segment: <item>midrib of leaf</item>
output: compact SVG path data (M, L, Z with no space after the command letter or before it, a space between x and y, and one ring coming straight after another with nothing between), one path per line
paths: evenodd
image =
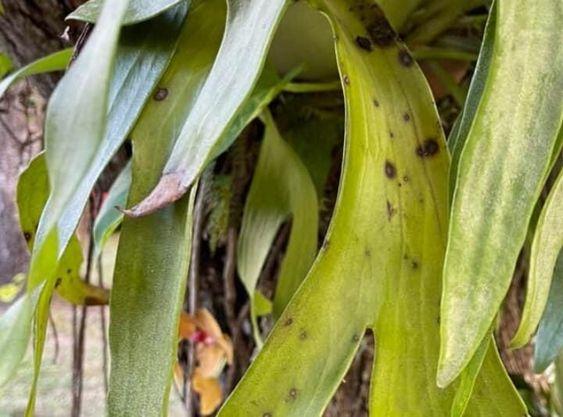
M455 388L443 390L436 388L435 374L439 350L439 308L441 289L441 271L447 219L447 184L448 156L437 114L424 78L403 45L390 38L381 46L372 44L372 52L359 48L356 36L369 37L367 29L372 24L383 30L385 23L376 5L364 1L361 10L352 0L316 1L331 18L335 34L339 68L342 76L347 115L344 160L339 195L325 243L310 272L280 318L262 350L220 412L219 417L274 416L296 417L320 415L341 381L366 329L373 329L377 342L369 408L372 415L391 417L442 417L450 414ZM494 350L490 348L476 383L483 387L471 396L465 417L521 417L525 412Z
M563 114L563 106L558 92L563 89L563 77L559 68L563 65L562 28L555 23L563 18L563 8L558 0L518 5L510 1L501 0L496 4L497 12L495 43L485 86L460 157L456 186L453 197L448 246L444 271L444 290L442 308L442 343L438 382L443 387L456 378L469 361L487 333L509 286L516 260L526 236L529 222L548 170Z

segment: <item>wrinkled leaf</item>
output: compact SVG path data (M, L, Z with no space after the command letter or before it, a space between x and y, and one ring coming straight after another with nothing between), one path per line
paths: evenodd
M129 4L121 23L124 25L129 25L139 23L152 18L164 12L181 3L189 4L190 0L130 0ZM94 23L98 20L103 4L105 0L90 0L79 7L66 17L67 20L76 20Z
M184 199L150 216L140 219L125 218L121 230L110 305L111 318L110 331L111 368L108 403L109 417L165 415L177 347L178 316L184 295L190 249L191 219L189 212L194 200ZM156 184L177 133L178 125L189 113L199 90L211 68L221 40L226 10L223 0L194 0L178 41L178 49L160 82L161 88L166 88L167 96L148 103L131 134L133 144L132 183L127 203L135 203Z
M530 263L527 284L526 299L519 328L511 343L512 347L520 347L528 343L539 323L546 306L554 271L558 256L563 245L563 170L559 175L545 203L537 224L531 248Z
M255 84L259 77L272 36L287 4L287 0L228 0L228 14L224 37L218 55L211 72L181 130L158 184L143 201L127 213L132 216L141 216L154 211L180 198L202 171L206 164L219 155L225 148L225 143L221 140L238 111L252 91Z
M439 305L441 290L441 267L446 241L448 156L438 117L425 79L403 45L399 43L378 8L369 3L356 8L352 0L317 1L332 19L347 111L345 150L340 189L336 207L325 243L311 270L280 318L262 350L220 412L219 417L260 416L319 417L342 380L366 329L372 329L377 340L369 406L372 415L391 417L443 417L450 412L455 392L453 388L443 390L436 388L435 375L439 351ZM490 348L476 382L480 389L475 391L467 407L465 417L522 417L525 411L506 374L494 349Z
M72 55L72 48L68 48L54 53L39 59L15 71L0 81L0 98L4 95L7 89L17 80L24 77L49 72L64 70L67 66ZM11 62L7 58L0 60L0 78L11 68Z
M319 209L315 187L306 168L291 147L283 140L271 115L266 110L262 116L265 126L264 138L244 209L237 253L237 268L242 281L251 299L251 315L258 341L259 339L256 321L255 302L252 296L255 292L259 276L274 240L282 223L291 217L292 225L286 252L280 268L273 306L274 317L278 317L308 271L316 254L317 246L318 214Z
M470 360L486 335L508 289L519 253L526 237L529 222L546 177L563 114L563 104L560 93L563 89L563 72L559 70L563 65L563 26L558 23L563 20L563 10L560 0L548 0L537 3L521 4L506 0L499 0L496 7L497 15L495 36L489 72L482 95L461 154L453 198L444 273L441 332L442 339L438 378L438 385L446 386L457 377Z
M561 251L558 256L557 262L555 268L546 308L540 323L535 341L534 367L536 372L543 372L557 356L563 347L563 316L561 313L563 310L563 251Z
M131 163L128 163L117 178L110 189L106 198L104 201L94 224L93 233L95 248L95 256L99 256L102 252L104 246L107 241L121 223L123 218L123 213L117 208L125 207L131 183Z

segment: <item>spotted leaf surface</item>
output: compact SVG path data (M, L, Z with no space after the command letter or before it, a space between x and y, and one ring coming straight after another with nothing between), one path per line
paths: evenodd
M340 383L366 330L373 330L377 341L369 404L370 413L375 416L399 417L441 417L450 415L456 389L439 389L435 384L440 341L439 333L442 260L446 242L448 153L431 95L423 75L376 5L367 1L336 0L316 2L331 19L335 34L338 62L344 89L347 116L344 160L339 195L330 227L322 249L307 277L281 316L262 350L220 412L219 417L282 417L320 416ZM489 348L475 384L478 388L468 401L465 416L522 417L525 410L505 373L495 350Z
M288 2L287 0L229 0L227 22L220 50L211 72L200 92L192 110L182 123L180 133L163 171L162 177L157 185L144 200L127 212L130 216L141 216L154 211L182 197L207 164L224 150L225 146L221 141L230 124L251 93L260 75L273 34Z

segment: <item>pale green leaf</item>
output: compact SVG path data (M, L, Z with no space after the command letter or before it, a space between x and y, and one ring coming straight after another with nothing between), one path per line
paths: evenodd
M190 0L130 0L126 11L122 21L122 25L131 25L148 20L164 12L181 3L189 4ZM98 20L103 5L106 0L90 0L79 7L67 16L66 20L76 20L94 23Z
M31 330L32 319L34 311L34 307L40 294L41 288L40 286L33 291L24 293L0 318L0 350L2 353L2 359L0 362L0 388L11 379L24 355L29 341L28 335Z
M50 72L64 70L67 66L72 55L72 49L68 48L54 53L39 59L15 71L0 81L0 97L2 97L10 86L12 84L19 79L28 76ZM0 63L0 78L11 68L11 62L4 59Z
M310 272L284 311L261 351L219 414L220 417L273 416L293 417L319 417L344 376L365 331L372 329L377 342L368 409L373 416L400 417L444 417L450 413L455 389L438 389L435 380L439 349L439 312L442 261L445 250L448 200L447 189L448 154L435 107L425 79L406 49L395 37L375 4L364 3L360 9L353 0L321 0L316 2L331 18L335 33L338 62L343 81L347 114L344 158L339 195L325 243ZM506 374L494 349L489 349L476 382L480 389L475 391L467 406L466 417L521 417L526 413ZM370 41L371 51L362 40L363 49L355 40L359 35Z
M166 414L173 365L176 359L178 322L181 304L184 296L190 247L191 222L188 212L193 202L184 199L150 216L140 219L125 218L121 230L110 305L111 316L110 331L111 366L108 405L109 417L161 416ZM157 182L177 134L178 125L188 114L211 68L221 41L226 13L225 0L194 0L178 41L178 49L159 84L169 92L161 101L149 101L131 134L133 144L132 183L127 202L135 203Z
M271 246L281 224L291 216L292 225L286 252L280 268L273 306L274 317L278 317L310 268L317 250L318 213L319 209L315 187L307 170L297 155L280 135L273 119L269 112L265 111L262 116L265 126L265 132L251 186L245 203L237 253L237 268L242 281L251 299L256 290L257 283ZM256 323L255 300L251 304L251 315L257 340L260 340Z
M104 246L108 239L122 222L123 218L123 214L118 208L125 207L131 183L131 163L128 163L113 183L95 221L93 231L93 235L95 247L95 257L99 256L102 252Z
M195 103L192 110L183 123L180 133L164 169L162 177L155 189L139 204L131 209L128 214L134 216L146 215L180 198L211 160L218 156L225 147L221 140L238 111L252 91L260 75L272 36L289 0L228 0L228 13L225 31L221 46L212 70Z
M541 212L536 228L531 248L530 261L527 285L526 298L520 325L511 343L512 347L520 347L528 343L539 323L546 306L554 271L558 256L563 245L563 170L557 178Z
M558 255L557 263L556 263L551 287L546 308L540 323L535 341L534 367L536 372L543 372L557 356L563 347L563 316L561 313L563 310L563 250Z
M466 142L485 87L493 55L496 24L496 8L494 3L491 9L485 29L484 36L479 56L474 74L472 78L464 108L450 134L448 141L448 145L452 155L452 159L450 169L450 196L453 196L454 191L458 174L458 167L461 154Z
M499 0L496 5L497 14L493 50L485 86L460 157L456 185L453 196L449 237L444 270L444 286L442 303L441 350L438 378L439 386L445 386L455 379L470 360L486 335L508 290L518 256L526 237L529 222L546 177L563 116L563 104L560 93L563 89L563 72L559 70L563 65L563 26L559 24L563 19L563 8L560 0L547 0L537 3L518 3L508 0Z

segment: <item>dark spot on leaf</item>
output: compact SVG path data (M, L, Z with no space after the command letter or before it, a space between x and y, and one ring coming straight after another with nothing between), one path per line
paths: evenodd
M394 134L391 130L389 133L390 138L394 138Z
M403 119L405 122L409 122L410 120L410 115L408 113L404 113L403 115Z
M356 343L360 341L360 336L356 334L354 334L352 340L354 340L352 341Z
M168 89L164 88L158 88L154 95L154 100L158 101L162 101L166 99L168 95Z
M59 287L62 282L62 278L60 277L59 276L56 280L55 284L55 288Z
M293 319L291 317L287 319L286 319L284 323L285 326L289 326L293 323Z
M306 340L308 338L308 334L306 330L301 330L300 334L299 335L299 339L302 340Z
M392 179L396 177L396 169L394 165L390 161L386 160L385 163L384 171L386 176L390 179Z
M436 318L436 322L439 326L441 323L441 318L442 317L438 316Z
M392 218L396 211L392 205L390 201L387 200L387 216L389 221L391 221Z
M375 107L379 107L380 105L379 101L376 99L374 99L373 102Z
M355 40L357 45L362 49L366 50L367 51L372 51L373 48L372 45L371 41L367 38L362 36L357 36Z
M67 274L71 274L72 270L72 268L71 270L70 268L66 270Z
M370 256L371 258L371 250L369 248L365 248L364 251L364 255L369 258Z
M350 84L350 80L348 75L344 75L343 78L344 83L345 85L349 85Z
M405 183L409 182L409 177L405 175L404 177L403 175L403 180Z
M412 66L414 61L412 57L408 51L404 50L400 50L398 55L400 64L405 67L409 67Z
M24 237L27 242L31 241L32 235L30 232L26 231L24 233Z
M438 153L439 151L439 146L435 139L431 138L430 139L426 139L422 144L418 146L416 150L416 154L420 157L430 157Z
M367 28L368 33L371 39L374 44L380 47L387 47L391 46L394 42L397 36L395 32L384 16L379 8L375 8L371 21Z
M411 262L411 267L414 269L418 269L419 267L419 263L417 261L413 260Z

